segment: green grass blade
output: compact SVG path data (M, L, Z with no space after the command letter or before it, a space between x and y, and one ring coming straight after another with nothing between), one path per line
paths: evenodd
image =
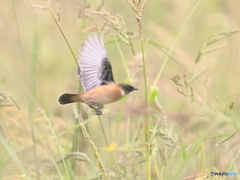
M186 172L187 167L189 166L190 162L191 161L193 157L200 148L202 143L204 142L204 140L206 137L210 129L211 125L209 125L207 129L198 139L191 150L189 152L186 158L183 162L182 164L175 175L174 174L173 180L177 180L181 179L182 174L185 172Z
M0 137L0 141L10 156L15 163L19 168L23 174L27 176L29 178L31 177L27 170L26 169L24 165L19 158L15 151L6 141L2 136L1 134Z
M171 54L176 44L183 32L183 31L188 23L190 19L193 15L196 10L199 7L200 3L204 0L198 0L197 2L190 13L189 14L182 26L180 30L177 35L177 36L170 49L168 53L169 54ZM156 86L163 71L163 70L165 67L168 61L169 57L170 56L167 56L164 61L161 67L153 84L154 88Z

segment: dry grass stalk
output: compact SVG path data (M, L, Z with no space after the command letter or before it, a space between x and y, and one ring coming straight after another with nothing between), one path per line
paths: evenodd
M59 25L60 21L60 17L61 13L60 8L61 10L61 4L59 3L57 3L57 22Z
M116 17L106 12L103 12L95 11L94 14L98 15L103 18L106 22L106 24L112 28L117 31L120 39L127 44L131 44L129 42L129 37L127 33L126 26L126 25L123 19L120 15L116 15L118 16Z
M170 78L170 80L171 80L178 86L183 86L183 82L182 84L181 79L179 75L176 75Z
M133 4L131 0L127 0L127 1L135 12L136 12L137 14L138 10ZM135 1L134 0L134 2L135 2ZM138 5L139 5L139 4L138 3Z
M139 0L140 1L133 0L133 3L132 2L131 0L127 0L127 1L135 12L136 14L133 15L137 21L138 22L139 30L139 37L142 41L143 39L143 25L142 21L143 13L144 12L147 0L145 0L141 3L141 1ZM133 6L135 5L133 4L134 2L137 6L138 7ZM140 5L142 6L140 7L139 7Z
M138 6L140 4L141 0L133 0L134 3Z
M106 0L102 0L102 1L98 8L97 7L97 11L100 11L104 4L104 1Z
M147 0L144 0L141 7L139 11L139 16L142 18L144 10L145 10L145 8Z
M216 35L213 35L208 38L204 46L208 46L214 43L219 41L220 40L224 39L230 36L240 32L240 29L236 29L236 30L225 31Z
M80 126L81 128L86 141L90 147L91 147L93 151L98 164L98 166L105 180L109 179L106 173L102 162L99 154L95 145L91 139L85 127L83 122L84 122L82 118L78 115L78 111L76 107L74 112L75 116L79 119Z
M3 106L15 106L19 111L20 109L20 108L18 104L16 102L11 96L9 93L5 92L0 92L0 108Z
M155 107L156 106L160 113L160 117L159 121L166 121L167 119L166 115L164 110L158 101L157 98L154 100ZM157 126L159 123L160 122L157 122Z
M80 8L78 10L78 20L84 17L88 17L86 18L90 17L86 14L88 14L86 10L86 9L90 8L90 4L85 4L87 5L80 4Z
M184 90L183 90L179 88L177 88L177 91L181 94L187 97L191 97L190 98L191 103L194 103L194 92L192 87L190 87L189 83L190 83L197 77L201 75L204 71L199 74L197 74L198 76L194 75L194 76L188 79L186 79L186 75L183 75L183 76L182 80L181 77L178 75L175 76L169 79L173 81L175 85L180 86L184 88Z
M195 60L196 63L198 63L203 54L210 53L220 49L226 46L226 43L219 46L217 46L212 48L204 49L207 47L223 39L228 38L228 37L240 32L240 29L236 29L236 30L227 31L214 35L213 35L208 38L207 39L203 44Z
M3 178L3 180L30 180L24 175L14 175L14 176Z
M191 92L190 95L191 103L194 103L194 92L192 87L190 87Z
M45 0L45 4L48 6L52 5L51 4L51 0Z
M209 49L201 50L201 54L211 53L224 47L228 44L226 43L223 44Z
M206 178L207 180L208 175L206 174L196 174L198 175L194 175L186 177L185 180L196 180L198 178L204 178L205 179Z
M31 6L34 8L35 8L43 10L48 10L48 7L47 6L33 5Z

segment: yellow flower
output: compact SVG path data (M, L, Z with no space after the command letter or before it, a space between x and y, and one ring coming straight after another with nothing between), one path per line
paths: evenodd
M108 146L107 150L111 152L112 151L114 151L117 147L117 143L112 143Z

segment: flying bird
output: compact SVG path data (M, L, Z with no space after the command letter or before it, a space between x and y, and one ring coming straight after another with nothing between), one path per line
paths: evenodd
M60 96L58 100L61 105L77 102L81 102L86 104L90 107L96 111L96 115L102 115L101 109L103 109L105 104L112 103L119 100L126 95L133 91L138 89L128 84L124 83L116 84L113 77L112 68L111 64L107 56L107 53L104 44L103 35L94 34L87 37L87 38L82 46L78 62L80 67L79 69L79 73L84 91L86 93L80 94L73 94L65 93Z

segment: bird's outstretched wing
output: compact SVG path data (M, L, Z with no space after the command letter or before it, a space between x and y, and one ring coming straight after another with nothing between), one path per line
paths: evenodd
M114 79L113 77L111 64L107 57L107 53L105 48L104 45L103 36L101 35L94 34L87 37L87 38L84 43L81 50L79 57L79 61L80 71L79 73L82 81L83 87L85 92L89 92L92 89L98 86L103 85L110 83L114 83Z

